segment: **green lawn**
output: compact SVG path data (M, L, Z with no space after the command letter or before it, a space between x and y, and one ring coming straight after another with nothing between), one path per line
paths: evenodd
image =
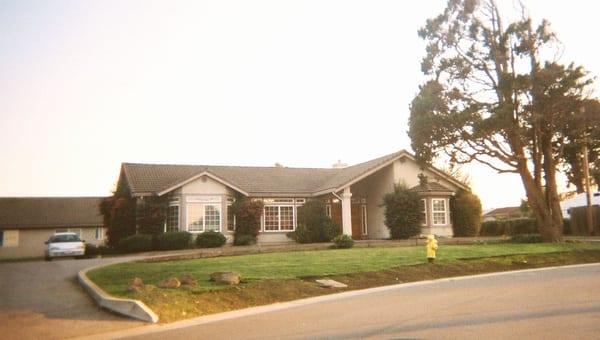
M89 277L109 293L124 296L129 281L134 277L141 277L145 283L157 285L159 281L172 276L179 277L187 273L197 278L200 290L209 290L219 287L208 281L210 273L217 271L232 271L239 272L244 280L287 279L309 276L319 276L378 271L400 266L418 264L426 262L424 247L386 247L384 248L360 248L337 250L306 251L274 253L212 258L165 262L141 263L123 263L94 270L88 273ZM593 249L600 250L600 245L582 244L491 244L479 245L440 246L437 262L446 263L462 258L473 258L520 254L535 254Z

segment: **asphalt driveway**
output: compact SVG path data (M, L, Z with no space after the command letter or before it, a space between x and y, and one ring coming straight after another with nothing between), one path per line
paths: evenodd
M0 263L0 338L11 339L32 339L36 338L53 339L63 338L100 333L144 325L143 322L131 320L108 312L96 306L95 302L86 294L77 281L76 276L79 270L102 263L108 263L124 261L133 258L123 257L116 258L75 260L71 259L55 260L49 263L45 261Z

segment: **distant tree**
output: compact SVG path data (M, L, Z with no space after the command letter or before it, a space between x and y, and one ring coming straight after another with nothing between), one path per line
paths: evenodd
M383 199L384 215L384 222L389 230L392 239L406 239L410 237L418 235L421 231L422 217L420 206L420 197L416 191L411 190L404 184L398 184L394 187L394 191L385 195Z
M463 164L475 161L486 165L500 173L515 173L519 175L541 234L546 241L559 241L562 234L562 218L557 188L556 169L560 163L561 147L557 143L562 125L567 119L580 114L586 88L592 83L582 68L572 65L564 66L555 61L542 58L557 51L557 40L546 21L535 27L523 8L520 18L506 25L494 0L450 0L442 14L428 21L418 34L427 42L426 55L422 62L422 70L427 78L410 105L409 136L418 159L426 164L439 155L445 155L451 163Z
M482 207L481 202L478 196L471 192L466 190L459 190L454 197L450 198L450 206L452 221L453 232L454 236L477 236L481 227L482 217Z

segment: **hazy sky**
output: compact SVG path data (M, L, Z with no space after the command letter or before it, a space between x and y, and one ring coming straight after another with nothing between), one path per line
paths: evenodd
M441 13L446 1L108 1L0 1L0 196L108 195L116 182L121 162L245 165L271 166L277 161L287 166L328 167L338 159L351 165L411 146L407 134L408 105L423 79L419 69L425 46L416 33L426 19ZM600 49L597 44L599 7L595 1L525 1L534 19L548 18L565 46L562 62L574 61L585 66L593 75L600 75ZM476 193L482 198L485 208L517 204L524 195L519 179L513 175L499 175L482 167L467 167ZM515 2L498 0L504 6L512 6Z

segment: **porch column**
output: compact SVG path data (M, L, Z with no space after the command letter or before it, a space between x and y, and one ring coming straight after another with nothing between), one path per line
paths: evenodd
M344 235L352 236L352 231L351 208L351 200L352 194L349 187L345 187L343 191L342 198L342 230Z

